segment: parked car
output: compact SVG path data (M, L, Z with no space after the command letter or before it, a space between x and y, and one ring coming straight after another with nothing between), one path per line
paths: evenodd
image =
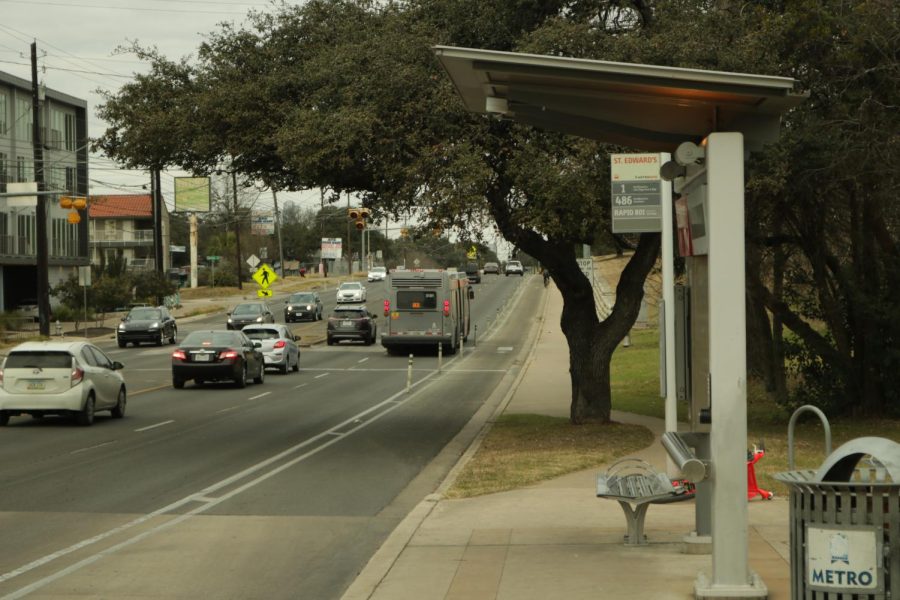
M387 271L386 267L382 266L376 266L371 268L368 272L367 280L370 282L380 281L384 281L387 276Z
M193 379L197 386L210 381L232 381L240 388L245 387L250 376L258 385L264 382L264 358L260 349L262 345L259 341L254 342L241 331L220 330L192 331L172 354L172 376L173 388L182 389L187 381Z
M499 275L500 271L499 263L494 262L486 262L483 267L483 271L484 275L491 274Z
M165 307L139 307L131 309L118 326L116 332L116 340L119 347L124 348L128 343L132 343L136 346L142 342L151 342L159 346L166 342L173 344L177 343L177 324L175 319Z
M37 299L31 298L20 301L15 310L18 316L24 319L30 320L35 322L39 320L39 305Z
M470 283L481 283L481 275L479 267L477 262L471 261L466 264L465 272Z
M285 322L291 322L301 320L322 320L323 316L323 306L318 294L314 292L298 292L290 295L285 301L284 318Z
M524 275L524 269L521 262L516 260L511 260L506 263L505 270L505 275L508 276L512 274L522 276Z
M289 370L299 371L300 350L297 344L299 337L295 337L286 326L279 324L269 325L248 325L241 331L254 342L259 341L261 345L260 350L264 356L264 368L277 368L282 374L287 374Z
M366 289L360 282L344 282L339 287L336 294L336 303L361 303L366 301L367 297Z
M337 306L328 320L327 327L327 344L332 345L341 340L361 340L367 345L373 344L376 340L377 335L376 316L368 311L365 306Z
M8 354L0 371L0 425L7 425L11 417L25 414L38 418L48 415L73 415L79 424L87 426L93 424L96 411L109 410L113 417L120 418L125 414L127 398L125 382L121 373L122 363L113 361L94 345L83 341L70 342L27 342L14 347Z
M262 302L251 302L236 305L232 311L228 313L228 318L226 324L226 329L234 329L238 330L242 329L245 325L259 323L275 323L274 315L268 305Z

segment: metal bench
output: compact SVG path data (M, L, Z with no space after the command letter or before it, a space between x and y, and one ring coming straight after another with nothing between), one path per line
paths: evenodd
M624 537L626 545L642 545L647 543L643 530L646 513L651 504L661 504L686 500L693 497L692 491L680 482L669 480L665 473L659 473L647 462L634 458L626 458L616 462L609 467L606 472L599 475L597 481L597 497L617 500L626 515L627 533Z

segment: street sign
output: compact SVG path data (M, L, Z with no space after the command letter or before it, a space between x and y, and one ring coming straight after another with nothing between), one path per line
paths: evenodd
M259 269L251 276L263 290L267 289L278 277L273 269L268 264L264 263L259 267Z
M91 266L78 266L78 274L79 286L86 287L91 287L92 284L91 279Z
M267 259L267 247L261 247L259 250L259 254L261 259Z
M257 296L262 298L263 297L271 297L273 294L272 290L266 289L260 289L258 290L257 291Z
M476 259L477 257L477 249L475 245L472 245L468 251L467 254L467 258L472 259Z
M246 262L250 267L255 269L260 263L261 262L259 258L255 255L251 255L246 261Z
M659 172L661 164L660 154L611 154L612 229L613 233L659 232L662 227L662 182Z
M220 261L221 257L222 256L213 255L209 255L211 256L206 256L206 260L210 262L216 262Z

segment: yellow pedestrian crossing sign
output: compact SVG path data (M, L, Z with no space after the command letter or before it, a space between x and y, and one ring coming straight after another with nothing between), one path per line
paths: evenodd
M273 293L272 290L266 289L258 289L257 292L258 297L271 297Z
M263 290L266 290L278 277L272 268L268 264L264 263L259 266L259 269L251 276Z
M477 258L477 249L475 245L472 245L468 251L467 254L467 258L472 259L473 259Z

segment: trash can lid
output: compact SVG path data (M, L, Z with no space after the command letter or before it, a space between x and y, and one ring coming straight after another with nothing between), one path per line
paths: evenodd
M816 472L815 480L821 482L849 482L860 460L866 456L870 456L877 461L879 467L883 467L885 475L889 475L893 483L900 484L900 444L889 439L878 437L861 437L850 441L844 444L830 454Z

